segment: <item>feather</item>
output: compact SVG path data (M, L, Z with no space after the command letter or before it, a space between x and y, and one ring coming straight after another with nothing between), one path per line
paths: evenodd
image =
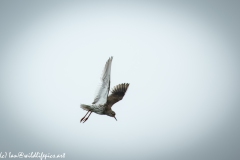
M97 91L97 93L92 104L100 105L104 105L107 101L107 97L109 92L110 86L111 70L111 66L113 57L110 57L106 63L102 74L100 87L99 88Z
M124 84L120 84L116 86L112 89L111 94L112 95L108 96L107 101L108 106L110 107L119 101L122 100L129 86L129 83L122 83Z

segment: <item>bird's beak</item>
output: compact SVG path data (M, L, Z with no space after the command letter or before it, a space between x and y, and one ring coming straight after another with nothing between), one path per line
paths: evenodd
M117 121L116 117L114 115L114 117L116 120Z

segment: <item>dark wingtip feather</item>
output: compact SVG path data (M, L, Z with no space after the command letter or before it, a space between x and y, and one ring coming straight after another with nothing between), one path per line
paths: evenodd
M120 84L114 87L111 92L113 93L111 94L123 94L123 96L126 92L128 88L129 84L130 83L124 83Z
M108 97L108 104L111 106L117 102L123 99L124 96L129 86L129 83L124 83L120 84L114 87L113 88L111 91L112 94Z

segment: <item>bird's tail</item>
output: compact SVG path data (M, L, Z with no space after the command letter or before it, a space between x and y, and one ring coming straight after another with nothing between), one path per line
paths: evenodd
M84 110L89 111L91 108L91 106L83 104L81 104L80 107Z

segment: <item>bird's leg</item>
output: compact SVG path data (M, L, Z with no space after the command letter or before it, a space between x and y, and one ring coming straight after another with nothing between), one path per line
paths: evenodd
M83 123L87 121L87 120L90 116L92 112L93 111L91 111L87 118L84 119Z
M87 115L90 111L88 111L84 117L80 120L80 124L83 120Z

